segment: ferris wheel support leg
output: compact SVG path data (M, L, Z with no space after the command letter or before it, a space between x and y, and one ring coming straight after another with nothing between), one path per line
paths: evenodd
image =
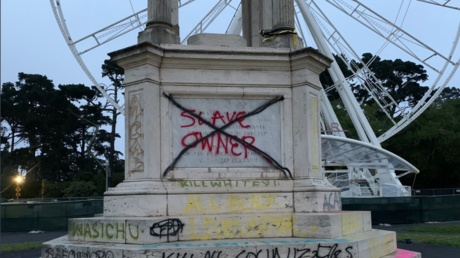
M355 98L350 86L343 75L337 63L335 61L329 69L332 79L340 85L336 87L340 95L361 140L367 142L369 142L377 146L381 146L377 138L365 116L359 104ZM303 16L319 50L328 57L334 60L334 57L327 44L320 29L311 13L305 0L296 0L298 6Z
M329 127L333 122L339 125L339 128L343 129L337 117L329 100L328 99L324 90L325 89L321 90L321 109L325 117L326 122ZM332 132L333 135L342 137L346 137L344 132L340 131L341 132Z

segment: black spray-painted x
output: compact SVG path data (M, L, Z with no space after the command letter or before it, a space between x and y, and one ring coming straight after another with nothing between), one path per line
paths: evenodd
M284 100L284 96L277 97L269 101L263 105L257 108L251 112L244 115L238 118L219 128L204 119L196 114L185 108L173 99L169 94L163 93L163 95L171 101L174 105L188 114L194 117L200 121L215 130L214 131L190 144L186 146L166 169L163 174L164 177L173 169L181 157L190 149L206 139L213 136L214 134L218 132L223 134L239 143L243 146L253 151L265 159L275 168L279 170L283 171L286 177L293 179L292 174L288 168L282 166L274 159L269 155L263 151L251 144L235 136L231 135L224 131L233 124L246 118L260 113L270 106L280 101Z

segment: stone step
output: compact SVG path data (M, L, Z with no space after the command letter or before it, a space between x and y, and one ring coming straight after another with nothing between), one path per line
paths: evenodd
M107 244L69 241L66 236L44 243L42 247L42 258L61 257L91 257L116 258L194 258L300 258L315 257L338 258L379 258L383 257L392 258L405 258L420 257L419 254L396 249L396 233L380 230L372 230L364 233L354 234L350 236L333 239L285 238L255 239L191 241L171 243L162 243L145 245L125 244Z
M124 182L106 192L104 199L104 215L108 217L149 217L195 215L203 215L237 213L258 213L313 212L334 211L341 210L341 197L338 189L329 184L326 179L309 179L298 182L298 191L293 189L293 180L186 180L162 182L147 181L143 182ZM314 189L303 189L305 185L311 185ZM153 191L148 194L140 194L148 190ZM316 189L321 191L312 191Z
M324 213L294 213L254 214L236 214L193 216L161 217L104 217L73 219L69 220L69 240L76 241L111 243L150 244L168 242L198 240L211 240L257 238L301 237L316 238L337 238L359 233L371 231L371 217L370 212L354 211L337 211Z

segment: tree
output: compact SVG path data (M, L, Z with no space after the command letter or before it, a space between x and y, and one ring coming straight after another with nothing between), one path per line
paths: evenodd
M381 60L381 58L365 52L362 57L363 63L368 63L371 59L375 59L369 67L369 68L375 77L401 108L402 112L400 112L395 106L391 106L389 112L390 116L393 117L402 116L405 110L405 109L414 107L424 95L428 89L428 87L419 85L421 82L425 82L428 78L427 72L422 65L418 65L409 61L402 61L401 59L389 60ZM358 96L358 101L362 104L371 104L376 102L362 85L358 84L354 88L354 93ZM371 75L367 73L363 79L367 79L373 81ZM363 68L362 64L358 63L357 66ZM390 99L385 97L386 101L389 103Z
M110 122L110 118L103 115L103 106L95 100L101 95L95 88L90 88L83 85L60 85L57 89L47 76L19 73L19 80L15 83L4 83L2 89L2 119L2 177L10 177L21 171L28 171L25 184L32 184L26 187L32 196L39 195L41 179L45 179L50 182L59 182L70 181L78 171L98 171L96 162L86 154L86 144L92 136L93 125L87 122L102 125ZM97 142L102 140L98 137Z
M403 130L383 143L383 147L404 158L418 168L421 172L417 177L415 184L415 188L419 189L424 188L437 188L458 187L460 180L460 109L460 98L443 101L431 106L418 118ZM401 178L402 182L407 185L412 185L413 175Z
M459 88L451 87L448 87L444 88L439 97L439 100L443 102L449 100L460 99L460 90Z
M105 89L109 92L109 94L116 103L119 103L124 77L124 69L120 67L117 63L109 60L105 60L102 66L102 77L108 77L112 84ZM115 163L121 153L115 151L115 139L120 136L116 132L116 126L118 117L120 114L116 108L116 107L107 102L107 107L105 110L111 112L111 131L108 137L109 143L109 148L107 157L109 164L109 168L111 172L109 178L109 187L113 185L112 174L115 170ZM100 133L103 134L103 132Z
M339 66L342 72L348 80L354 94L360 104L365 116L369 120L372 127L377 136L391 128L393 124L371 95L362 84L363 81L375 81L374 77L380 82L384 89L388 92L399 106L389 106L387 111L393 120L397 121L401 119L403 114L416 105L424 95L429 88L419 84L427 80L428 76L423 67L412 62L399 59L391 60L383 60L378 56L374 56L369 53L362 54L362 61L367 64L370 60L374 60L369 67L370 71L364 71L362 74L356 73L356 77L351 75L364 65L354 60L345 60L353 69L353 73L341 57L335 56L335 59ZM347 136L351 138L357 139L357 134L347 112L337 118L344 129L348 130ZM327 93L329 99L336 113L346 111L346 109L337 92L334 88ZM334 83L327 71L320 75L321 83L327 88ZM388 104L391 100L387 97L383 97ZM456 94L455 89L451 94ZM357 76L361 76L359 81Z

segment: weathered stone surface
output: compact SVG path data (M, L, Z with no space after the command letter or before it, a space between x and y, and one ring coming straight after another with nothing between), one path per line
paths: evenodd
M161 216L166 214L167 206L167 202L166 195L124 195L120 196L106 196L104 199L104 216L113 217L127 217L131 216L136 217L150 217Z
M196 45L211 46L234 47L246 47L247 43L245 39L239 35L231 34L221 34L205 33L197 34L192 36L188 38L187 43L189 45Z
M176 30L171 26L166 26L162 24L156 24L146 28L144 31L138 33L138 44L147 42L158 45L165 44L176 44L180 43L180 40Z
M324 214L320 213L316 214L297 214L293 222L293 227L297 229L302 229L303 233L296 230L293 231L293 236L296 237L321 238L330 239L335 238L339 238L343 236L342 232L342 228L340 222L341 216L337 214ZM310 234L305 235L304 231Z
M394 253L384 257L382 258L422 258L422 255L419 253L411 251L400 249L396 249L398 250Z

